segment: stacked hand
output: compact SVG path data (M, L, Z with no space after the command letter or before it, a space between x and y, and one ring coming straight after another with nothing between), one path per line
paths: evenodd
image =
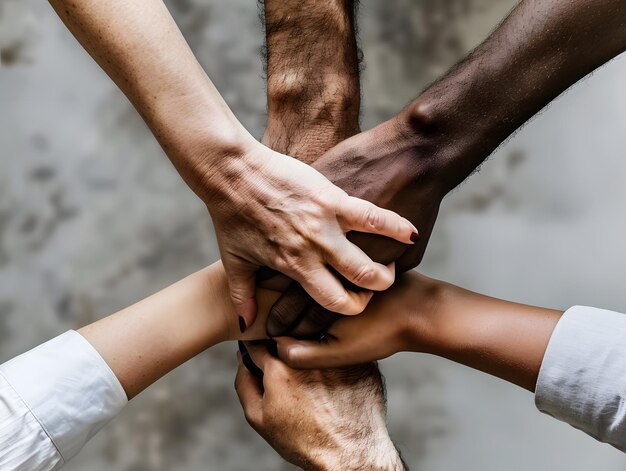
M391 286L395 277L394 265L373 262L365 253L346 238L346 233L354 231L375 234L396 239L401 247L412 245L417 236L417 229L407 220L391 211L379 208L369 202L353 197L334 185L316 170L292 158L270 150L255 141L244 154L225 158L214 166L208 166L202 186L205 190L201 195L209 208L215 227L223 263L228 275L232 300L245 323L242 329L252 324L256 311L255 294L255 272L261 267L268 267L284 274L297 281L312 298L325 308L342 314L353 315L363 311L374 291L384 290ZM336 273L363 290L358 291L346 289L337 278Z
M383 383L378 369L371 363L357 368L307 371L294 370L268 353L264 345L248 344L246 353L262 372L263 379L256 378L243 363L241 353L237 353L239 365L235 382L235 387L243 408L246 419L255 430L270 443L283 458L307 471L383 469L389 471L399 471L405 468L390 439L385 426L385 404Z
M393 211L407 218L420 230L420 237L414 245L408 246L378 236L359 233L351 233L348 238L375 261L384 264L396 261L397 271L402 272L416 267L421 261L436 219L441 201L447 192L442 175L441 160L436 158L436 151L419 138L416 128L424 125L424 111L412 109L404 111L392 119L371 130L347 139L332 149L314 163L314 167L349 194ZM325 331L338 316L308 296L298 286L294 284L273 307L268 323L268 334L272 336L288 334L297 337L307 337Z

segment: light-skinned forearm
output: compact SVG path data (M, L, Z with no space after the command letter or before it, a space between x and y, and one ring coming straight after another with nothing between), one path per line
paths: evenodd
M243 144L252 140L230 110L196 59L162 0L123 0L119 1L75 0L50 0L52 7L82 45L125 94L146 122L182 176L195 190L200 191L196 166L206 165L219 156L243 153Z
M240 332L233 306L229 298L226 277L221 262L212 265L145 299L121 311L78 330L97 350L116 375L130 399L167 373L208 348L226 340L264 338L265 313L278 294L265 290L258 290L259 318L243 336Z

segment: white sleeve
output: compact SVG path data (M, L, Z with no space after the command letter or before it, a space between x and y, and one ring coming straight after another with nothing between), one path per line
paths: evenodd
M91 344L75 331L69 331L0 366L0 469L4 471L47 471L60 469L66 462L78 453L88 440L121 411L127 402L126 394L113 372Z
M626 453L626 315L610 311L588 307L576 306L566 311L558 323L550 339L541 367L536 388L535 402L539 410L567 423L600 441L608 443Z

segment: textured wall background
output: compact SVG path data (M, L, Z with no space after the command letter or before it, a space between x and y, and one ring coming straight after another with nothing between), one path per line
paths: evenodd
M218 257L210 220L203 206L183 184L132 107L67 32L46 3L33 0L0 0L0 305L0 362L53 336L113 312L206 265ZM623 283L626 263L625 238L626 106L626 57L621 57L570 91L520 132L445 202L422 271L494 296L564 308L579 302L626 311ZM626 459L618 452L536 412L531 395L489 377L429 356L401 355L382 363L389 387L390 428L413 469L432 471L455 470L601 469L607 471L626 469ZM97 471L290 469L245 424L232 387L234 372L234 345L222 345L183 366L136 399L118 420L109 425L66 469ZM367 128L392 115L420 90L486 36L513 4L513 0L364 0L361 10L361 44L365 53L363 125ZM258 137L263 131L265 102L260 58L261 35L255 0L169 0L168 5L204 67L243 123Z

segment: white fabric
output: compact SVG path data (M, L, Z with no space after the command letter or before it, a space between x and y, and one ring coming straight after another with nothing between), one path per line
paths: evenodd
M537 382L535 400L538 409L583 431L600 441L608 443L626 453L626 315L596 308L576 306L566 311L558 323L552 335L544 357Z
M69 331L0 366L0 471L47 471L60 469L67 461L77 454L88 440L121 411L127 402L127 397L117 378L95 349L77 332Z

